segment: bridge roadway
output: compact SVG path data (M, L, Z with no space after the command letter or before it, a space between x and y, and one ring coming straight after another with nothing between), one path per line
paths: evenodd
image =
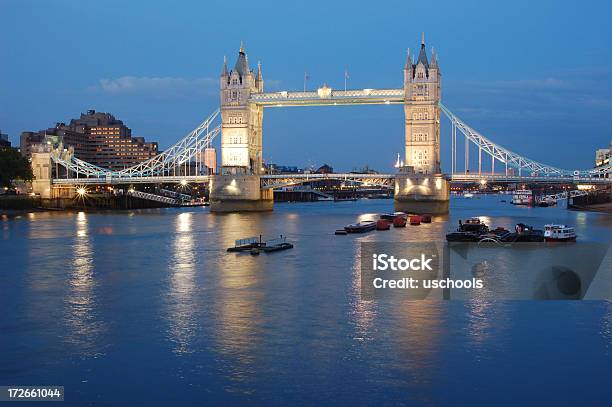
M368 89L346 90L334 90L325 86L315 91L289 91L258 93L250 94L249 103L267 107L308 106L350 105L359 104L401 104L405 103L405 93L404 89Z
M261 175L262 189L268 189L314 181L329 180L338 180L380 186L392 187L396 174L372 174L338 173L336 174L293 174ZM612 178L561 177L547 176L508 176L504 174L497 174L457 173L450 176L451 182L470 182L477 183L483 180L496 183L540 183L544 184L559 183L612 184ZM196 175L192 176L159 176L137 177L113 177L99 178L95 177L85 178L60 178L51 180L54 185L106 185L152 183L205 183L210 181L211 176L205 175Z

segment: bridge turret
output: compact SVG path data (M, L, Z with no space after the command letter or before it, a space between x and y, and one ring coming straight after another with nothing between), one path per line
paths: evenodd
M415 173L428 174L437 174L441 172L440 163L440 146L439 111L438 104L440 97L440 72L436 56L432 49L431 63L428 59L423 35L419 54L415 64L404 68L405 114L405 140L406 154L405 161L406 165L412 167Z
M410 48L408 48L406 62L404 68L404 84L408 83L412 80L413 74L413 64L411 59Z
M404 70L405 150L406 154L404 167L400 167L399 172L396 176L394 200L396 211L419 213L448 213L450 192L449 184L441 172L440 159L440 121L439 111L440 89L440 73L438 59L432 48L431 60L427 56L423 34L420 50L417 59L406 63Z
M220 90L222 125L222 151L221 156L222 172L236 174L259 174L262 166L262 143L261 136L263 113L263 107L248 103L251 93L263 92L263 79L260 63L257 74L251 70L248 64L248 57L243 44L241 43L237 59L233 69L228 73L225 65L221 77Z
M263 84L264 84L262 72L261 63L259 60L258 64L257 77L256 75L255 85L258 91L259 92L263 92Z
M247 54L242 43L233 69L229 72L224 68L221 78L220 89L222 128L221 155L221 173L214 176L211 182L210 198L212 211L231 211L272 210L272 190L262 190L260 186L260 175L262 171L262 134L263 106L251 102L251 94L263 92L263 76L260 63L256 72L250 69Z

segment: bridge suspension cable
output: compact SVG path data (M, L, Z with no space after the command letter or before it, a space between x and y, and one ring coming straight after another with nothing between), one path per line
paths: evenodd
M51 151L51 158L57 164L66 168L67 174L72 171L78 179L81 175L86 178L135 178L165 176L176 176L178 169L179 176L183 165L185 171L188 164L195 159L196 165L201 164L201 153L206 148L210 147L214 139L221 131L221 125L212 128L213 121L218 117L221 110L217 109L198 126L186 136L160 154L148 160L122 170L113 171L86 162L77 158L69 151L59 148Z
M458 117L450 111L447 107L440 103L439 106L448 119L451 121L452 129L452 162L453 168L452 173L456 172L456 134L457 128L465 137L465 167L467 173L469 166L469 142L473 143L478 147L479 165L479 173L482 168L482 153L483 151L492 157L492 168L494 168L494 161L498 160L506 165L506 169L509 166L519 169L519 176L523 170L528 170L531 174L535 174L547 176L572 176L574 172L547 165L522 156L499 145L493 142L469 126Z
M576 177L581 178L602 177L611 172L611 165L584 170L568 170L550 166L522 156L493 142L478 132L468 125L441 103L438 104L442 111L451 122L451 173L456 173L457 159L456 157L457 145L456 135L457 129L465 135L465 173L469 172L469 142L474 143L478 148L478 164L479 174L482 170L482 153L483 151L492 157L491 168L494 173L496 159L505 165L505 175L508 175L508 166L518 169L518 175L521 176L523 170L529 171L528 176L559 177Z

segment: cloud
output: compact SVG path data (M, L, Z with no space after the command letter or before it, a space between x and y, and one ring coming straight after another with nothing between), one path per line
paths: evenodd
M89 87L88 91L100 92L113 95L135 95L165 98L169 97L186 98L204 96L217 96L219 89L219 78L202 77L190 79L179 77L153 77L123 76L115 79L100 79L98 84ZM273 90L279 88L282 81L271 79L265 81L266 87Z
M465 114L483 117L515 119L541 119L545 118L552 119L570 120L578 114L581 118L592 117L602 111L612 107L612 94L609 90L612 83L612 70L605 68L599 68L590 70L568 70L556 72L552 77L536 78L496 81L457 81L449 83L444 94L458 96Z
M179 77L151 77L124 76L114 79L100 79L97 85L89 87L89 91L95 91L115 95L137 95L159 97L185 97L216 94L218 90L218 79L215 79L206 77L190 79Z

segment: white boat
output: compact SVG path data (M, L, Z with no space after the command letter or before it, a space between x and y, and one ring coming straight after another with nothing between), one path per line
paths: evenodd
M474 194L470 193L464 193L463 196L464 198L469 199L474 197Z
M511 203L515 205L526 205L530 206L533 205L533 194L531 190L516 190L513 195Z
M544 239L548 242L552 242L575 241L577 236L574 228L565 225L557 224L547 224L544 228Z

